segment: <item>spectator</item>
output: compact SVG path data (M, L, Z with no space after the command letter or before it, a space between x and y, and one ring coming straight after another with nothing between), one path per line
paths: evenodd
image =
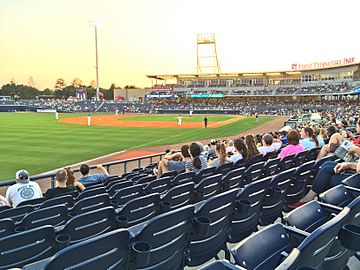
M186 162L185 164L185 168L186 172L194 171L197 174L203 169L207 168L207 162L205 158L201 155L201 151L200 147L198 143L192 143L190 146L189 151L192 158L192 159Z
M16 179L17 183L9 187L6 192L6 198L10 205L10 206L15 207L21 202L24 201L43 197L41 190L37 182L30 181L29 174L26 170L19 170L16 174Z
M228 139L226 148L226 152L228 155L232 155L235 150L234 144L233 140L229 140Z
M241 159L247 160L248 156L248 150L245 144L243 139L241 138L237 138L239 139L235 139L234 144L236 150L235 154L230 157L230 160L234 163L238 161L239 160L243 160Z
M212 139L211 138L210 145L210 146L207 152L208 156L214 156L216 155L215 150L216 144L216 140Z
M343 140L343 136L338 132L336 132L331 135L331 136L328 144L323 146L320 151L317 157L317 161L318 160L330 154L335 152L336 150L340 145Z
M46 191L44 196L47 198L52 198L58 195L65 194L74 191L74 187L67 186L66 183L67 183L68 177L66 169L61 169L57 171L56 176L56 186L55 188L51 188Z
M299 143L301 137L299 132L296 130L290 130L287 135L287 137L288 145L282 149L279 155L279 158L282 159L286 157L287 156L300 153L300 152L304 151L304 147L300 144Z
M215 167L217 168L222 165L233 162L227 157L227 155L226 148L224 143L222 142L220 142L216 144L216 154L218 158L214 159L215 160L210 161L209 166Z
M320 128L319 133L317 137L319 143L319 147L323 147L325 144L325 140L327 135L326 133L326 129L324 128Z
M158 179L164 173L168 171L175 171L179 173L185 170L185 163L191 159L189 152L189 146L184 144L181 148L181 152L178 152L173 154L169 156L164 157L159 163L158 168Z
M255 143L254 136L252 135L247 135L245 138L245 143L247 147L248 151L248 157L251 158L251 157L256 155L260 153L259 152L258 148L257 148Z
M280 149L281 147L281 142L278 140L274 140L273 136L269 134L265 134L262 138L262 142L263 146L258 147L259 153L260 153L265 156L267 153L276 151Z
M75 190L79 191L83 191L85 188L85 186L79 182L77 180L76 182L75 176L73 170L69 167L65 168L65 169L67 173L67 178L66 185L70 187L74 187Z
M109 175L106 169L101 165L100 164L95 166L103 172L100 174L95 174L89 175L90 168L89 167L87 164L82 164L80 167L80 171L82 175L83 176L79 178L78 181L79 182L85 186L85 187L89 185L96 184L100 183L106 180Z
M349 132L349 136L353 138L354 139L353 144L359 146L360 144L360 135L359 137L355 139L354 135L350 133ZM360 119L359 119L356 124L356 131L359 136L360 133Z
M284 131L281 131L281 133L280 140L283 145L289 144L288 143L287 137L287 133L284 129Z
M301 138L300 143L304 148L304 150L309 150L315 148L319 146L319 143L316 137L313 132L313 129L310 127L305 127L301 129Z

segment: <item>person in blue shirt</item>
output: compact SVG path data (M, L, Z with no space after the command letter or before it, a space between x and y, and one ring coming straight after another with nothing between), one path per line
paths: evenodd
M302 127L301 133L300 131L301 137L300 143L304 148L304 150L309 150L314 148L319 147L319 143L317 137L314 135L313 130L311 127L304 127L303 129Z
M82 175L78 180L78 182L79 182L85 186L101 183L107 179L109 175L109 174L105 168L101 165L100 164L95 166L103 172L100 174L93 174L89 175L90 168L89 167L87 164L82 164L80 167L80 171Z

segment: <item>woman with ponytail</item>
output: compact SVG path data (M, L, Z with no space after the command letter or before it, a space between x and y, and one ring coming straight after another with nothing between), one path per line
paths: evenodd
M319 147L319 143L317 138L314 134L313 129L310 127L304 127L303 129L302 127L301 133L300 131L301 137L300 143L304 148L304 150L309 150L314 148Z
M202 170L206 168L207 168L207 162L205 158L201 155L201 149L198 143L193 143L190 145L189 152L192 158L188 161L185 164L185 171L188 172L193 171L197 174Z
M212 161L210 161L209 166L218 168L220 166L227 163L231 163L232 161L227 157L227 153L225 144L222 142L220 142L216 144L216 149L215 147L217 158Z

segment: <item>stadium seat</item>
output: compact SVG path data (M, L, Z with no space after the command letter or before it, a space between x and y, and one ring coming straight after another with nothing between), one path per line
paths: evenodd
M108 193L103 193L105 194L100 194L89 197L86 197L81 200L77 201L74 206L70 209L69 210L69 216L73 217L74 216L91 211L105 207L110 206L110 199Z
M136 181L132 180L134 182L136 182L136 184L147 184L155 180L156 180L156 176L154 175L150 175L152 176L143 176L137 180Z
M133 182L131 181L118 181L116 182L112 182L107 188L109 195L112 196L118 191L124 188L129 187L133 185Z
M251 183L249 182L255 181L261 178L262 174L262 171L266 162L262 161L251 165L245 170L244 175L244 179L246 184Z
M57 249L57 245L55 239L55 232L54 227L50 226L42 226L44 227L37 228L0 238L0 269L3 270L11 268L20 267L20 268L27 264L32 263L51 256L56 253Z
M118 220L122 220L121 221L119 226L124 228L125 227L130 227L138 224L142 222L146 221L159 214L160 210L160 195L156 193L148 195L142 197L133 199L129 201L121 208L119 208L117 212L118 216Z
M0 220L0 238L13 234L15 231L15 225L13 221L13 220L6 218Z
M71 245L102 234L115 229L118 227L115 211L113 207L109 206L96 210L84 213L76 216L70 219L58 233L67 241L64 240L63 247L67 245Z
M9 205L3 205L5 206L0 206L0 213L3 211L11 208Z
M206 200L207 199L221 192L222 185L221 183L221 179L222 175L220 174L216 174L214 175L208 176L202 179L200 183L195 186L195 197L196 201Z
M125 188L124 188L118 191L111 199L112 204L117 207L121 206L125 204L129 201L133 199L137 198L143 195L144 195L143 185L135 185Z
M186 184L179 185L172 188L161 198L162 203L163 204L161 205L168 204L170 210L173 210L180 207L190 204L194 201L195 191L195 187L194 183L184 183Z
M341 207L343 207L347 206L351 202L358 196L360 195L360 190L353 189L355 188L350 189L346 186L340 184L320 194L319 195L319 200L322 202Z
M166 193L171 187L171 177L169 176L165 177L163 177L154 181L148 183L144 189L144 193L147 194L157 193L162 194Z
M250 166L256 163L263 162L264 160L264 156L262 154L259 154L255 155L249 158L246 162L244 167L248 168Z
M105 193L107 193L105 187L101 187L97 188L88 190L87 188L78 195L75 200L75 203L85 198L91 197L97 195Z
M64 196L55 197L47 200L41 204L39 208L41 209L53 206L60 205L64 205L68 208L72 207L74 203L74 198L70 195L62 195Z
M219 173L223 175L223 176L227 174L227 173L233 169L233 163L231 162L232 163L227 163L219 166L215 171L215 173Z
M195 176L196 175L195 172L191 171L192 172L187 172L181 173L177 175L173 178L171 182L173 186L183 185L184 184L190 182L194 182Z
M274 159L277 158L278 154L277 155L277 151L274 151L266 153L263 157L263 161L266 161L270 159Z
M11 219L15 222L18 222L22 220L24 216L33 211L34 211L34 207L32 206L27 205L25 206L24 206L13 208L8 209L1 212L0 213L0 219L6 218L10 218Z
M271 180L271 177L267 177L251 183L243 188L239 190L236 198L235 209L231 217L231 223L229 237L229 242L234 243L238 242L248 236L257 229L258 221L259 217L261 213L262 202L264 198Z
M189 266L196 266L206 262L212 258L217 257L217 255L221 250L225 251L226 257L224 258L229 259L229 255L226 245L228 234L228 230L231 221L230 218L233 211L234 204L237 193L237 189L233 189L214 196L205 201L199 203L195 205L195 220L191 235L190 236L190 252L186 264Z
M295 157L293 163L295 167L299 166L305 163L306 161L306 159L309 154L309 150L304 150L306 151L303 151L295 155Z
M317 157L318 153L320 149L318 148L313 148L309 150L308 153L308 154L305 160L306 162L308 161L315 160Z
M68 219L68 214L66 206L62 205L56 205L58 206L53 206L46 208L44 208L31 212L25 216L19 224L17 224L15 230L18 231L22 231L31 229L46 225L51 225L55 227L65 224Z
M281 158L275 158L273 159L268 159L265 163L262 169L261 174L262 177L266 177L274 175L279 171L280 159Z
M360 189L360 176L359 174L355 174L351 176L350 176L342 181L342 183L348 186L353 187L359 189Z
M235 265L231 263L227 260L217 260L215 261L210 263L199 269L202 270L246 270L246 269L237 265Z
M262 206L261 215L259 219L259 224L262 226L268 225L274 222L277 218L282 216L282 212L283 210L286 191L290 184L291 180L295 173L295 169L291 169L282 172L272 177L267 193Z
M186 206L158 216L144 223L129 229L130 232L133 236L135 242L144 242L149 244L151 248L148 263L142 267L134 267L134 269L170 270L182 270L184 267L185 257L188 252L188 239L194 215L194 206Z
M214 174L215 174L216 168L214 167L210 167L206 168L202 170L196 175L195 180L195 184L201 183L200 182L201 180L205 178Z
M221 181L222 183L222 189L225 190L229 190L231 189L245 186L246 183L245 178L245 168L243 167L239 168L237 168L230 171L224 176L223 176Z
M292 155L290 155L285 157L280 161L279 168L279 172L280 172L290 169L294 167L295 156L297 156L294 154Z
M177 171L176 171L172 170L174 171L169 171L162 174L161 177L162 178L166 177L170 177L172 179L177 175L178 175Z
M19 207L27 205L31 206L36 207L40 206L45 200L46 202L46 198L44 197L40 197L42 198L31 199L33 200L26 200L21 202L16 206Z
M87 270L110 269L127 269L129 257L129 248L131 239L128 231L122 229L118 229L73 245L62 250L56 253L54 256L32 264L26 265L22 270L59 270L68 269Z

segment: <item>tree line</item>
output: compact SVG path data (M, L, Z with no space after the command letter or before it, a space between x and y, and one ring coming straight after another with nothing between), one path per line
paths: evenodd
M14 99L35 99L45 95L52 96L57 99L66 99L70 97L76 97L76 91L80 89L85 89L87 93L87 98L90 99L96 96L96 84L95 80L91 81L89 85L85 85L80 78L74 78L71 83L67 85L64 79L60 78L56 80L55 84L53 89L47 88L43 90L39 90L36 86L34 79L30 76L28 84L29 85L17 84L13 78L9 83L3 85L0 89L0 96L10 96ZM99 91L104 94L104 99L108 100L112 100L114 96L114 88L118 89L121 87L117 87L115 83L112 83L108 89L104 88L99 88ZM123 88L128 89L137 88L133 85L127 85Z

